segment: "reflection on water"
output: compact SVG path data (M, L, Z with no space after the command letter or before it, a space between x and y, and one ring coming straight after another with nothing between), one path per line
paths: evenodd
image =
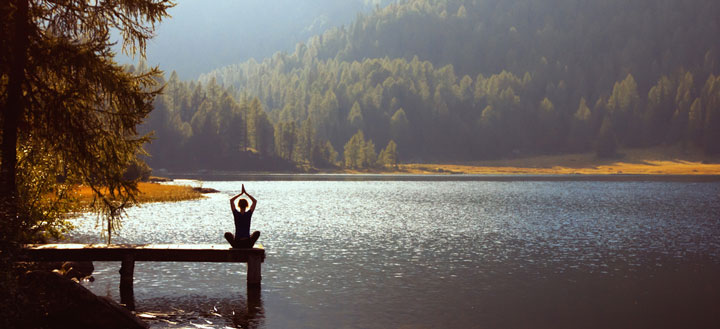
M163 297L147 299L142 302L148 305L137 313L145 321L149 323L152 328L172 328L183 327L212 328L218 327L222 328L230 326L236 328L264 328L264 312L260 289L250 289L247 297L237 294L229 298L210 298L200 295L191 295L172 298Z
M252 228L264 232L260 239L268 253L263 268L262 296L250 311L244 264L184 263L135 263L135 295L138 311L175 314L167 319L187 328L188 323L219 328L230 326L272 328L305 327L330 328L443 327L458 328L595 327L719 327L720 301L720 183L476 181L255 181L245 186L259 201ZM203 200L147 205L130 210L117 242L138 243L225 243L221 234L233 228L227 199L240 191L240 182L203 182L203 186L222 191ZM95 282L88 285L94 291L118 300L119 263L98 263ZM79 221L73 240L86 242L99 241L93 217ZM166 322L154 321L152 327L174 327Z
M265 315L261 287L245 286L245 273L237 269L245 264L223 263L170 263L136 262L134 284L137 314L154 328L184 328L190 325L200 328L224 328L228 326L239 328L264 328ZM119 262L94 262L96 269L94 274L99 280L83 283L97 294L119 301Z

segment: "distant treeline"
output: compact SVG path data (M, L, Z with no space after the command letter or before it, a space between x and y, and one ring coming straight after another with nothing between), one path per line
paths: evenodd
M177 160L193 156L197 167L215 167L249 148L262 157L321 166L336 163L352 167L377 166L371 153L362 162L344 153L359 154L354 146L362 136L365 150L382 153L391 143L400 161L465 160L494 158L514 154L544 154L595 150L602 156L611 156L617 146L638 147L677 143L699 145L709 154L720 153L720 79L716 36L720 34L720 2L709 0L687 2L678 0L598 1L570 0L410 0L360 17L347 28L335 29L298 46L292 54L280 53L259 63L252 61L219 69L201 77L200 82L186 83L170 78L164 97L158 100L149 127L158 131L156 143L151 146L153 161L189 165L193 162Z
M146 131L154 131L154 140L146 147L151 156L147 161L155 168L165 168L174 170L193 169L252 170L293 170L297 168L329 167L346 166L352 168L364 168L397 164L398 159L395 142L390 142L378 155L372 140L365 140L361 131L343 147L344 157L340 158L334 146L325 139L320 139L314 126L309 119L297 123L293 121L272 124L257 98L240 97L238 102L228 92L213 82L205 86L198 83L180 81L174 72L165 84L164 93L156 98L153 111L148 121L142 128ZM146 69L141 66L138 70Z

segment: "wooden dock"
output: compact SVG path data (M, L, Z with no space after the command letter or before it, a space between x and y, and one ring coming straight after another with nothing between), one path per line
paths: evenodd
M257 289L261 282L261 265L265 258L265 251L263 247L258 245L251 249L235 249L225 245L147 244L31 244L25 246L19 258L22 261L121 261L120 276L120 287L121 303L125 304L129 309L134 310L133 276L135 261L179 262L218 262L247 263L247 283L249 288Z

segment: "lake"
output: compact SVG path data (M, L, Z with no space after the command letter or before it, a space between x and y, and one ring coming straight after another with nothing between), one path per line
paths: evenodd
M267 250L261 293L248 295L245 285L245 265L228 263L135 263L135 298L138 311L159 316L149 321L153 328L213 328L236 327L265 328L635 328L707 328L720 326L720 182L604 181L574 179L570 181L464 179L448 177L363 179L327 176L315 181L311 175L288 179L247 179L245 188L259 200L251 228L263 232L259 240ZM190 182L221 191L201 200L150 204L130 209L115 243L225 243L222 233L234 230L228 199L241 190L241 181ZM118 300L119 263L96 262L95 281L84 284L95 293ZM101 242L94 215L78 218L70 242Z

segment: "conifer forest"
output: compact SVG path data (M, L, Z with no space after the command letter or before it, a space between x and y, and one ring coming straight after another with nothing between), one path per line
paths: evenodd
M720 3L713 0L695 0L692 6L681 0L594 1L582 0L409 0L378 6L348 23L298 43L293 51L278 52L262 60L251 59L207 72L195 80L181 80L175 71L165 73L165 87L143 129L154 132L153 142L146 147L151 156L147 160L154 169L288 170L298 167L331 167L364 168L395 165L399 162L466 161L533 155L594 152L600 157L613 157L619 147L639 148L669 144L701 148L707 155L720 153L720 46L715 36L720 35ZM140 63L129 70L148 70Z

